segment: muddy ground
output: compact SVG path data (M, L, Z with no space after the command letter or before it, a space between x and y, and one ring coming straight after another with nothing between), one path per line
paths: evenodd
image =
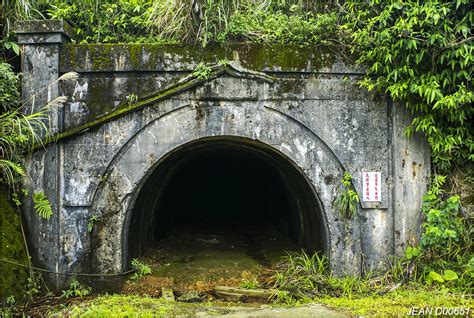
M178 296L190 292L200 293L206 301L213 298L212 290L217 286L228 286L239 287L257 285L261 287L266 287L266 278L272 275L272 269L288 251L297 250L295 246L289 241L284 233L280 233L275 229L247 228L225 228L217 230L213 228L196 230L195 227L183 227L173 231L173 234L153 244L139 260L152 268L152 274L136 280L130 280L125 283L121 293L160 296L162 287L169 288Z

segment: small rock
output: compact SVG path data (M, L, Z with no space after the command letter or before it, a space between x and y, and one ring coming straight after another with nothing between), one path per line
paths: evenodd
M162 287L162 298L166 301L174 302L175 300L175 298L172 290L168 288Z
M194 303L198 303L203 302L203 300L199 294L200 293L194 292L187 292L185 293L179 297L178 298L177 300L181 302Z

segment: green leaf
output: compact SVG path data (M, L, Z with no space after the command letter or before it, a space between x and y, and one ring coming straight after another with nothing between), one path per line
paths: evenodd
M444 281L443 277L439 274L433 271L431 271L428 276L432 281L437 281L435 282L443 283Z
M455 272L451 270L445 270L443 275L442 278L447 281L451 281L456 280L459 278L456 272Z
M406 258L410 260L415 257L419 256L421 252L420 248L409 246L406 251L405 254Z
M11 47L13 51L14 51L16 55L19 55L20 53L20 47L17 43L13 42L11 42Z
M43 192L35 192L33 195L34 209L38 215L44 219L48 219L52 216L53 212L52 213L52 208L49 201L46 196Z

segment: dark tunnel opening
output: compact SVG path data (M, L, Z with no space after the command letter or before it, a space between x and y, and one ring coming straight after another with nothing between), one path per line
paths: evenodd
M317 195L302 172L294 166L290 160L275 150L260 143L239 138L227 138L225 139L204 139L185 145L174 151L161 161L147 178L136 196L128 229L125 229L126 252L124 261L129 264L130 259L142 255L155 243L183 231L196 237L204 233L216 233L224 237L230 237L237 232L246 235L250 233L266 236L276 235L285 238L296 248L302 248L309 252L324 251L326 246L324 225L321 208ZM281 249L290 249L289 245L282 244Z

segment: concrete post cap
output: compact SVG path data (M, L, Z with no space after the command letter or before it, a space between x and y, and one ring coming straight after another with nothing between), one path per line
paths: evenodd
M70 39L74 39L74 30L68 23L62 20L26 20L24 21L18 21L15 25L14 29L20 44L50 43L63 43L69 41Z

